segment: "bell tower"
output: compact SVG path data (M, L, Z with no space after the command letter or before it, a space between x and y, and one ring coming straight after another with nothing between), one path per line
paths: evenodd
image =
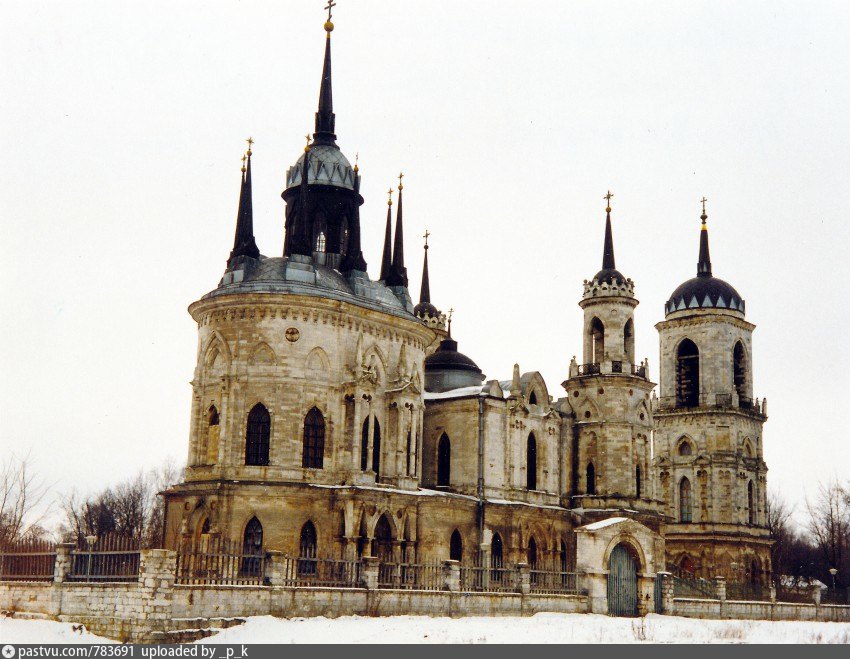
M585 280L583 296L579 304L584 313L583 358L581 365L573 358L568 379L564 383L574 420L571 487L571 506L589 511L598 510L605 516L610 516L612 510L637 510L658 522L654 515L656 506L649 476L652 421L649 395L655 384L649 381L646 361L636 364L634 344L634 311L639 302L634 295L634 283L616 269L612 231L610 202L613 195L609 192L605 197L607 203L602 268L591 280Z
M753 399L752 336L755 326L745 320L745 302L731 284L713 276L709 249L707 217L703 198L697 276L678 286L665 305L665 320L656 325L660 339L660 398L653 404L656 424L654 469L665 508L672 521L667 527L667 557L670 568L684 574L701 577L724 576L731 581L766 585L770 571L770 542L766 517L766 465L763 459L762 433L767 411L766 400Z

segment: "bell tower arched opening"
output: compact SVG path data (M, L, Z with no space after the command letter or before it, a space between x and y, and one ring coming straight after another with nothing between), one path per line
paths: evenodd
M676 368L676 407L699 407L699 378L700 374L699 363L699 350L694 342L686 338L680 344L677 351Z

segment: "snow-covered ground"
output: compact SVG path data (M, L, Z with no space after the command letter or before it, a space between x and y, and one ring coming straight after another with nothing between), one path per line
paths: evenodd
M541 613L531 617L501 617L435 618L412 616L377 618L362 617L281 619L268 616L248 618L246 624L224 630L198 643L535 643L831 643L850 644L850 623L832 623L698 620L667 616L651 615L641 619L615 618L597 615ZM73 632L71 624L46 621L0 618L0 643L84 643L111 642L91 634Z

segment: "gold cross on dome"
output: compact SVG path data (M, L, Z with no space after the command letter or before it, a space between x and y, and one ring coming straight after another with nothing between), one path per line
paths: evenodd
M242 158L242 171L245 172L246 170L245 165L247 157L244 153L243 155Z
M403 188L402 180L404 176L403 172L400 172L399 177L398 175L399 182L398 189L400 190L404 189Z
M254 141L251 136L246 140L248 144L248 155L251 155L251 149L254 142Z
M394 189L390 188L388 190L388 205L392 206L392 196L393 190Z
M702 207L702 213L705 214L706 214L706 202L708 201L706 197L704 197L699 201L701 201Z
M424 233L423 237L425 241L425 249L427 250L429 246L428 245L428 239L431 234L430 233L426 228L425 234Z
M610 212L610 201L612 197L613 199L613 194L609 189L607 193L604 197L607 203L606 210L608 212Z
M337 3L332 0L329 0L327 6L323 8L328 11L328 21L331 21L332 17L332 11L333 7L335 7Z

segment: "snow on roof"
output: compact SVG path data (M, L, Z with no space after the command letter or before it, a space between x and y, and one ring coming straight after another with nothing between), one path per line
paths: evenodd
M451 390L443 392L424 392L424 400L432 400L456 398L470 396L481 395L483 388L481 385L475 385Z
M628 518L620 517L613 517L607 519L592 523L588 525L581 527L586 530L593 531L598 530L623 522L628 521Z

